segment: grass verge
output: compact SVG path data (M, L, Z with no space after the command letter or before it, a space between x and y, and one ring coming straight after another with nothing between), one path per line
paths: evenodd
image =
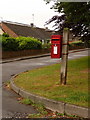
M37 115L36 113L34 114L30 114L29 113L28 118L32 118L35 117L36 118L44 116L48 114L45 108L42 104L38 103L40 104L35 103L31 100L27 98L24 98L19 101L19 102L23 104L29 105L33 105L31 106L36 107L34 108L38 110L38 111Z
M38 103L35 103L31 100L27 98L21 98L19 101L20 103L28 105L32 105L36 110L37 108L38 113L30 114L28 114L27 118L76 118L80 120L83 120L81 118L75 115L68 115L64 113L62 113L54 112L45 108L42 103L36 104Z
M89 74L88 73L90 68L90 64L88 64L90 57L84 57L82 58L68 61L68 68L67 81L67 85L60 85L60 64L56 64L40 68L33 70L28 71L20 74L15 78L14 79L15 84L19 87L26 90L26 91L37 94L37 95L44 96L44 97L58 101L61 101L81 106L88 107L88 102L90 95L89 97L88 90L88 86L89 82L88 77Z

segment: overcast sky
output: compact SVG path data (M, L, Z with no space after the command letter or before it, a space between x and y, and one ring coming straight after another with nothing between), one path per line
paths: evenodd
M1 0L0 3L0 19L6 20L9 21L17 22L22 23L29 24L33 22L34 22L34 23L37 27L41 27L44 28L44 25L47 20L53 16L59 14L53 11L55 10L49 8L51 7L53 3L51 2L50 4L46 5L45 1L41 0ZM45 27L49 27L51 30L51 26L53 25L50 25Z

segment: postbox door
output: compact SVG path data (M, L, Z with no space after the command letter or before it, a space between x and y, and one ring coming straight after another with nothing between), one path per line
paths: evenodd
M52 35L51 38L51 58L61 58L62 44L62 36L60 35Z
M52 44L51 53L51 58L60 58L60 44Z

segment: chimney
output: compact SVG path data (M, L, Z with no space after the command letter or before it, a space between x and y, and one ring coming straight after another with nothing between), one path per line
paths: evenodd
M34 24L32 23L29 25L32 27L34 27Z
M45 27L45 31L48 31L49 30L48 27Z

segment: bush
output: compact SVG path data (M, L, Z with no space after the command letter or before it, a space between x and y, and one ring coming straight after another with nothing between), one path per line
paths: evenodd
M69 43L69 49L74 49L85 48L84 42L80 41L75 41L71 43Z
M34 38L28 37L19 37L17 38L16 39L17 43L18 41L19 46L19 50L23 50L34 49L41 49L42 47L41 42Z
M2 36L6 37L10 37L9 36L7 33L3 33Z
M18 50L18 45L19 47L18 43L15 38L11 37L3 37L2 35L2 49L6 51L14 51Z
M83 42L81 41L75 41L69 44L73 46L75 45L78 46L83 44Z
M8 37L2 36L2 49L6 51L13 51L22 50L35 49L41 49L42 47L42 46L41 42L34 38L28 37L17 37L19 38Z
M51 48L51 43L46 43L42 45L42 49L46 49Z

